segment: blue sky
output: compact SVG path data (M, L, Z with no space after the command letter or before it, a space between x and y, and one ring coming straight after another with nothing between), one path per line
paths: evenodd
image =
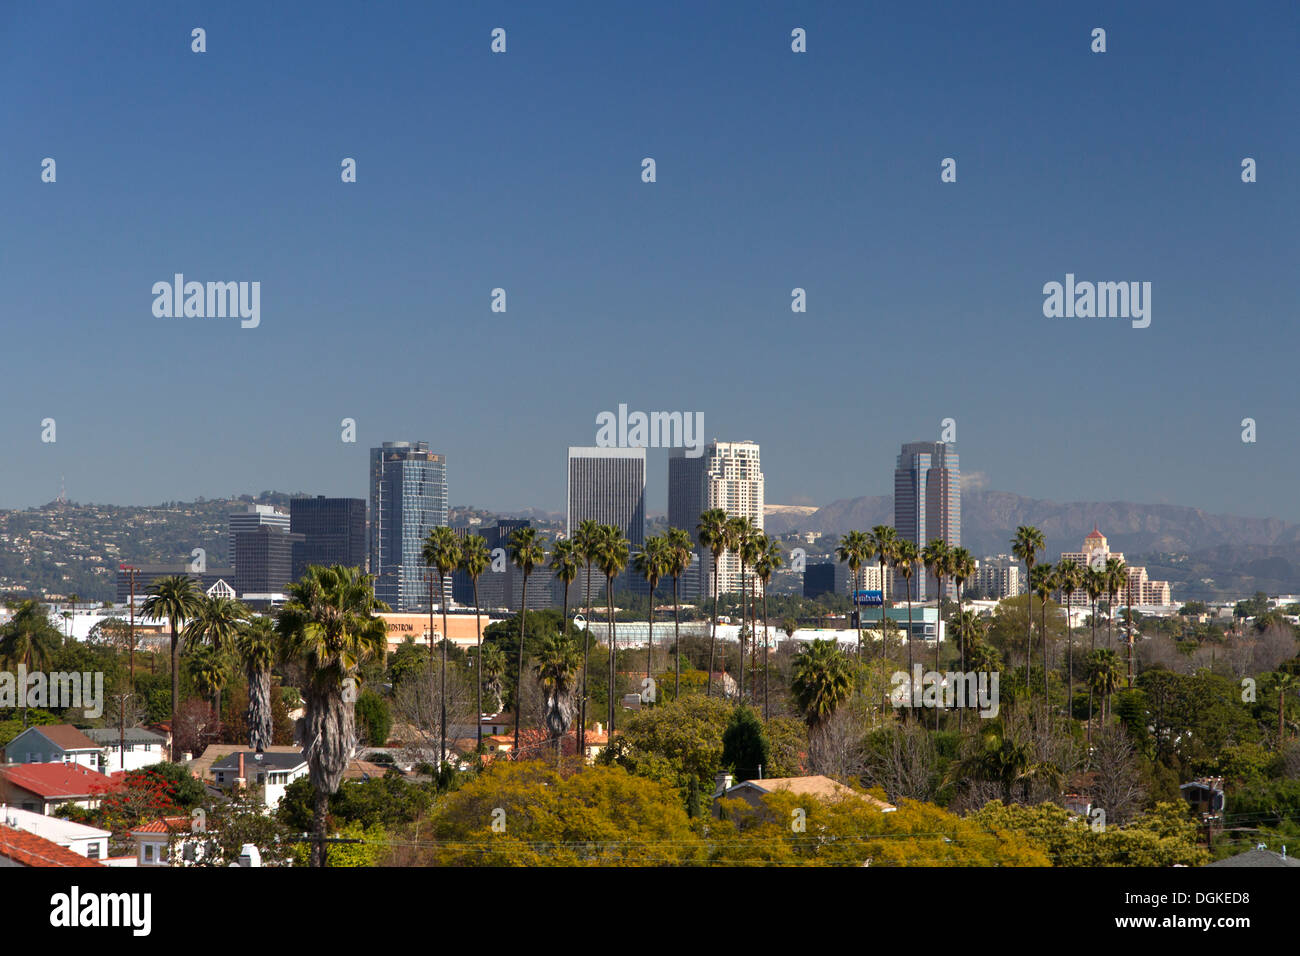
M618 409L703 411L706 436L762 442L768 502L809 503L890 491L899 443L937 437L941 418L956 418L963 469L995 488L1044 498L1164 502L1299 521L1296 350L1300 127L1299 7L1283 2L1234 7L1193 3L1095 4L558 4L39 4L0 8L0 303L6 356L0 382L0 508L51 500L63 475L73 500L139 504L273 489L365 496L366 448L385 440L425 440L447 455L451 502L498 508L563 506L566 445L593 443L597 412ZM261 281L261 324L153 317L151 286L179 271L189 279ZM1045 319L1041 287L1070 273L1096 281L1151 281L1152 326L1138 331L1121 319ZM665 507L666 452L650 452L649 508ZM340 183L342 157L358 160L358 183ZM790 313L790 290L807 289L808 313ZM507 54L490 53L490 30L507 29ZM793 27L807 29L808 54L789 51ZM957 159L958 182L939 183L942 158ZM1258 160L1258 183L1240 182L1244 156ZM190 52L192 27L207 29L207 53ZM1106 28L1108 52L1090 53L1090 31ZM489 311L492 288L507 289L508 312ZM343 417L357 420L357 444L339 441ZM58 182L39 181L43 157L56 158ZM658 182L640 182L644 156L656 158ZM1241 442L1242 418L1257 420L1258 442ZM40 442L45 417L57 421L57 442Z

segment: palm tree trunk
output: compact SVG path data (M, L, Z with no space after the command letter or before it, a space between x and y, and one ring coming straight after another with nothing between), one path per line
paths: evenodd
M172 762L176 762L176 748L177 718L179 691L178 653L178 636L176 619L172 617L171 626L171 678L172 690L171 713L171 744L169 750L169 758ZM24 723L27 716L24 710Z
M962 680L965 680L966 664L966 641L964 633L959 642L959 651L961 664ZM963 594L962 581L957 581L957 588L959 609L958 622L962 621L964 612L963 601ZM958 728L960 733L963 727L963 715L966 707L958 708Z
M718 558L715 553L713 564L713 586L715 591L710 640L710 646L709 667L706 684L706 697L711 697L712 680L715 658L716 633L718 610Z
M742 591L741 624L738 632L739 646L739 686L738 703L743 703L745 694L745 637L744 632L747 622L746 589L747 583L745 575L745 564L742 558L741 565L741 575Z
M910 592L910 577L905 579L906 585L909 624L907 637L909 664L909 686L911 690L910 706L915 709L915 688L912 682L914 674L913 667L913 633L912 604Z
M675 672L674 701L678 700L680 696L680 645L679 628L678 575L673 576L674 624Z
M321 868L327 867L328 847L325 841L329 798L329 794L322 789L316 789L314 793L313 824L313 832L314 838L311 850L311 866Z
M429 682L430 700L430 713L431 733L434 722L433 711L434 702L438 695L435 682L437 663L434 641L433 580L431 570L428 585L429 614L428 635L428 643L430 666ZM443 775L442 770L445 759L446 749L444 739L435 765L437 769L439 782Z
M648 615L647 660L647 668L646 675L647 679L652 679L653 635L654 611L654 592L658 581L650 583L650 597Z
M1072 591L1066 594L1067 604L1067 700L1066 711L1067 721L1073 720L1073 673L1072 652L1073 648L1072 627Z
M476 754L481 754L482 750L482 668L481 655L482 651L481 638L481 620L477 587L477 574L472 579L476 616Z
M615 695L617 658L616 651L616 623L614 619L614 607L612 596L613 575L607 575L607 600L609 647L608 706L608 718L609 724L607 732L611 741L615 722Z
M590 630L591 608L590 592L591 576L591 561L586 559L586 581L584 591L585 626L584 631L584 650L581 675L581 685L578 706L578 751L586 756L585 742L587 713L587 697L588 689L587 682Z
M439 574L439 597L442 608L443 630L441 645L441 653L440 730L442 761L447 753L447 720L446 687L447 655L449 637L445 580L445 575L440 569Z
M937 613L935 653L935 668L936 674L941 672L940 657L941 636L943 627L942 616L942 605L944 597L943 580L943 575L936 575L938 588L937 597ZM943 706L943 697L941 691L935 710L935 731L939 731L939 713Z
M770 707L769 686L770 682L769 647L770 633L768 619L768 597L765 583L763 599L763 620L764 626L763 683L764 721L770 721Z
M1048 709L1049 685L1048 638L1045 620L1046 601L1044 597L1041 601L1040 610L1040 626L1042 645L1042 656L1044 671L1044 696L1043 700L1044 710L1050 722L1050 715Z
M1032 556L1026 561L1027 579L1026 585L1027 607L1027 632L1026 655L1026 700L1030 700L1032 696L1031 690L1032 638L1032 607L1033 591L1028 582L1032 577L1032 570L1034 562Z
M523 658L527 604L527 584L529 575L526 570L523 575L521 601L519 646L517 657L517 681L515 703L515 714L514 739L512 759L519 760L520 716L522 707L522 692Z

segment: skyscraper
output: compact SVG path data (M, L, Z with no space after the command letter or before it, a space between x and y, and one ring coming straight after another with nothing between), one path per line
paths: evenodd
M682 528L695 537L700 515L706 510L719 507L728 515L750 518L754 527L761 531L764 527L764 479L761 468L760 446L753 441L723 442L715 440L705 447L701 456L692 459L680 448L669 459L669 526ZM692 564L695 573L683 577L684 592L692 597L713 595L712 554L705 550L699 550ZM719 562L718 586L721 593L738 592L741 587L739 558L728 551Z
M375 581L376 596L390 605L394 611L411 611L428 607L429 570L422 559L422 548L430 529L447 524L448 508L445 456L430 452L426 442L385 442L381 448L371 448L369 482L370 486L369 573ZM450 594L451 584L448 578L445 591Z
M645 519L646 448L570 447L568 451L568 483L567 534L571 536L583 520L590 520L619 527L635 551L644 544Z
M290 531L290 515L270 505L249 505L242 510L230 513L228 517L228 557L230 565L235 568L237 546L236 535L242 532L256 531L259 527L268 526L286 532Z
M293 579L297 580L308 565L332 566L337 565L366 568L366 501L358 498L331 498L317 496L290 499L290 531L305 537L293 547Z
M238 532L235 536L235 569L233 586L238 595L284 593L292 579L292 559L294 547L303 542L303 536L275 526L263 524L252 530Z
M934 538L941 538L952 548L961 544L959 459L953 443L939 442L913 442L904 444L898 457L894 477L895 528L899 537L914 542L922 549ZM927 573L919 573L913 579L913 597L918 600L933 600L937 597L938 581ZM894 594L904 594L906 584L899 575L894 576ZM953 582L945 580L946 596L955 596Z

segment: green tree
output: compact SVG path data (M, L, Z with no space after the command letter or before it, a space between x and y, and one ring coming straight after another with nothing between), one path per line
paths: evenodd
M281 609L276 626L291 653L306 669L304 739L310 777L315 791L312 866L325 867L328 857L325 839L329 795L336 791L352 753L355 736L355 695L359 668L368 660L382 656L386 643L386 624L375 613L389 610L388 606L375 598L369 579L360 568L313 566L289 588L290 601Z
M478 592L478 580L490 565L491 557L485 539L478 535L468 535L461 543L461 558L460 567L470 579L472 584L476 619L476 638L475 663L477 671L475 684L476 688L476 711L480 717L476 721L476 753L482 753L482 690L484 681L482 651L482 622Z
M545 563L545 552L543 542L537 537L537 529L530 527L520 527L511 532L508 550L510 558L523 574L520 619L520 631L516 680L514 740L512 753L517 756L519 752L520 732L520 713L522 709L522 678L524 667L524 632L527 616L527 591L528 579L534 569Z
M213 595L201 597L195 616L186 625L183 636L191 647L204 641L213 648L218 659L224 660L223 651L230 646L249 617L249 609L233 598ZM213 700L217 724L221 725L221 692L225 680L214 685Z
M440 675L440 690L438 694L440 705L440 732L439 773L443 773L442 765L447 762L447 719L446 696L447 651L450 641L448 627L446 589L447 577L459 567L461 560L461 542L449 526L441 526L431 529L422 549L422 556L426 565L437 571L443 625L441 647L441 664L437 668ZM433 604L431 588L430 599L430 695L434 695L433 679L435 666L432 619Z
M907 635L908 669L910 675L913 671L914 664L913 649L912 602L910 585L921 557L920 552L915 542L901 538L896 544L893 551L896 572L904 578L908 613L908 630Z
M561 754L561 742L573 719L576 682L581 668L580 651L568 634L558 633L550 636L539 653L535 665L535 672L545 694L545 720L546 728L554 747L557 761Z
M168 619L170 627L171 699L170 730L171 734L170 759L175 760L175 732L177 725L176 719L179 700L179 634L184 625L199 613L202 595L192 578L185 575L172 575L155 579L149 588L141 608L142 615L156 619Z
M1025 564L1027 579L1032 580L1033 569L1036 563L1037 552L1045 549L1045 540L1041 530L1033 526L1023 525L1018 527L1014 537L1011 541L1013 555ZM1032 658L1032 602L1028 602L1026 620L1026 675L1027 697L1032 695L1028 689Z
M356 702L356 716L360 737L372 746L383 747L387 742L392 728L393 720L390 707L385 698L370 689L365 689L358 695Z
M35 600L24 600L16 602L6 602L13 616L0 630L0 659L10 666L16 667L20 665L29 671L42 668L63 642L56 628L50 623L46 607ZM22 724L25 729L28 725L27 687L19 687L18 692Z
M714 671L719 592L718 570L720 559L727 550L730 538L727 515L723 509L713 508L702 513L697 528L697 539L701 547L711 553L713 565L712 573L714 601L710 634L710 643L708 677L706 685L706 696L711 696L712 678Z
M650 596L648 615L646 677L651 679L653 670L653 654L654 596L661 577L669 573L669 563L670 559L665 538L653 535L645 539L642 550L633 557L633 568L648 584Z
M822 726L851 694L853 685L852 669L849 662L835 641L816 639L803 647L794 660L791 691L798 708L811 728L816 729Z
M680 696L681 655L679 626L680 618L679 582L690 566L694 555L694 546L688 531L678 528L669 528L666 538L668 572L673 580L674 625L674 700Z
M607 617L609 640L609 657L607 693L608 697L608 733L613 736L615 715L617 636L613 602L614 579L626 568L629 555L629 543L618 526L603 524L597 538L596 561L606 580Z
M769 685L769 644L768 593L772 575L784 562L784 557L778 543L764 535L760 535L760 547L755 563L755 573L763 588L763 711L765 720L771 720Z
M864 532L852 529L843 536L835 551L835 556L839 562L847 565L850 573L850 591L855 590L859 583L858 575L861 567L869 561L873 554L873 546L870 536ZM859 617L857 653L861 660L863 635L860 614Z
M278 655L278 642L272 618L259 616L244 622L234 639L235 650L243 664L248 683L248 701L246 718L249 730L249 747L255 750L263 750L271 746L273 739L273 718L271 694L271 669Z
M742 704L734 709L722 736L723 751L721 759L722 765L733 770L738 781L748 780L763 775L764 767L771 776L771 761L770 744L764 731L763 725L755 711L749 706Z

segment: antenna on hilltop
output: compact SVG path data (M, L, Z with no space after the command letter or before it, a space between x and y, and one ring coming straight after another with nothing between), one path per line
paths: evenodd
M56 499L56 503L61 504L67 504L66 488L65 477L61 475L60 486L60 493Z

